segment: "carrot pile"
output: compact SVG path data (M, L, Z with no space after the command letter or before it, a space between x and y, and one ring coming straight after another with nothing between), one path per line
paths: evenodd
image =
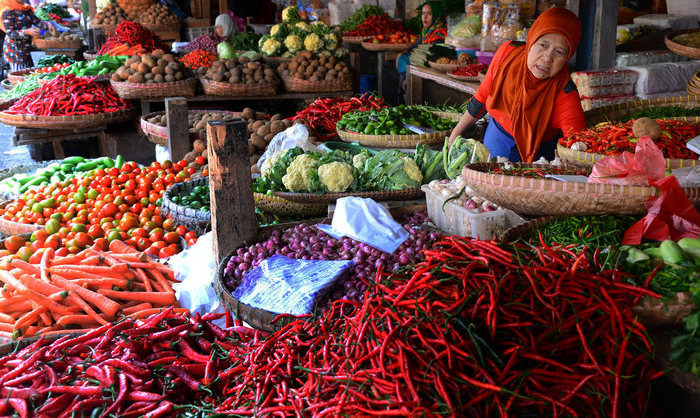
M47 248L38 262L26 262L18 258L10 262L10 270L0 270L0 282L5 283L0 293L0 336L12 339L40 334L47 335L71 332L81 328L93 328L109 323L121 315L139 318L158 312L164 307L176 306L177 302L171 286L175 279L172 270L162 264L151 261L145 255L134 250L123 242L116 240L110 243L110 253L87 248L80 253L56 258L53 249Z
M119 56L126 55L131 56L149 52L141 44L131 45L123 43L101 53L101 55Z

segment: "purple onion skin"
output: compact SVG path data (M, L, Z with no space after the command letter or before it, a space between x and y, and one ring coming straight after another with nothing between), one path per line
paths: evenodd
M229 259L224 276L226 285L231 289L235 289L240 283L245 273L256 266L267 257L277 254L299 259L320 260L353 260L355 264L354 268L345 278L341 279L329 293L330 299L319 306L321 310L327 309L331 300L342 299L362 301L368 286L364 281L373 282L379 268L383 267L385 271L392 271L422 259L421 251L428 249L440 238L439 234L418 227L430 221L426 212L414 212L396 219L410 232L409 238L392 254L385 253L367 244L356 241L346 237L337 240L312 226L302 224L283 231L276 230L267 241L249 246L247 249L239 249L234 257Z
M187 51L202 50L209 51L215 53L217 52L217 45L226 39L213 32L208 32L194 39L183 48Z

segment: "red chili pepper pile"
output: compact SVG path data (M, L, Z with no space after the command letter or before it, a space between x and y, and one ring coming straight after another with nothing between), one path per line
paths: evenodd
M472 64L465 67L461 67L449 72L451 74L461 76L466 76L471 77L478 76L479 72L487 70L488 66L478 63L480 64Z
M67 75L60 76L21 98L4 112L11 114L28 114L46 116L83 115L113 112L131 108L130 103L118 97L115 91L107 84L98 82L93 79Z
M349 99L341 98L329 98L325 99L319 98L294 116L291 120L306 120L317 138L322 141L326 141L331 139L337 137L336 125L343 115L349 112L357 110L362 110L379 109L385 107L384 100L380 98L376 98L365 92L361 97L354 97Z
M129 21L122 21L117 26L113 32L99 50L97 54L103 54L120 45L127 44L131 46L138 45L142 46L149 52L163 47L160 38L155 34L137 22Z
M344 33L344 36L353 37L369 37L382 34L387 34L397 32L407 31L407 29L400 23L392 19L386 14L369 16L364 22L351 31Z
M559 168L542 166L544 167L517 167L508 169L498 168L493 168L490 172L494 174L500 174L504 175L525 177L532 178L544 178L548 175L580 175L587 176L590 174L584 170L570 169L565 169Z
M201 50L196 50L183 56L180 60L182 62L188 67L193 69L197 69L201 67L209 68L218 59L217 55L209 51Z
M584 142L588 147L587 152L609 155L618 155L625 151L634 152L637 140L632 131L633 120L623 123L602 123L592 128L583 131L568 134L559 140L560 144L570 148L575 142ZM655 119L661 125L662 131L661 138L653 141L661 150L665 158L696 159L699 156L686 147L686 142L700 134L700 124L694 124L676 120L667 120Z

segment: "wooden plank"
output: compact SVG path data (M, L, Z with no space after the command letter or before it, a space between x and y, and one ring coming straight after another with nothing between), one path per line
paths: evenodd
M168 132L168 148L171 161L179 161L191 150L189 134L187 100L183 97L165 98L166 113Z
M65 158L65 154L60 140L53 140L52 143L55 158L59 160L63 160Z
M117 142L114 136L102 131L98 138L98 150L101 156L106 156L112 158L116 158L117 154Z
M595 24L592 47L592 69L607 68L614 66L616 57L616 42L617 16L618 4L617 0L596 0L595 20Z
M405 100L406 104L422 104L422 83L423 79L413 74L410 66L407 66L406 73L406 83L407 83Z
M210 122L207 127L211 222L213 234L213 249L217 265L229 253L244 242L254 237L257 231L257 227L248 153L248 143L246 135L247 123L240 119Z

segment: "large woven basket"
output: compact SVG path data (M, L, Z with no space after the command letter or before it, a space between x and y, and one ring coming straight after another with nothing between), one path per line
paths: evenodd
M291 62L292 58L290 57L278 57L262 55L262 59L269 65L273 66L275 69L279 64Z
M282 80L286 91L291 92L307 93L314 92L322 93L323 92L328 92L351 91L353 88L353 82L351 77L340 78L333 80L314 81L299 79L295 77L286 76L282 76Z
M179 31L182 22L178 21L173 23L167 24L158 24L144 23L138 22L143 26L148 29L152 32L162 32L175 31Z
M357 36L358 37L348 36L342 36L342 42L344 42L350 44L354 44L358 45L362 44L363 39L364 40L368 38L367 37Z
M450 72L446 72L447 76L451 78L459 81L468 82L480 82L480 80L478 76L467 76L457 75Z
M428 63L429 67L442 72L447 72L452 71L460 67L460 64L456 63L445 64L439 63L432 61L428 61Z
M202 179L191 180L175 184L164 192L161 208L161 213L165 216L169 215L179 225L185 225L188 229L196 231L200 235L204 234L209 228L211 223L211 214L207 211L191 209L185 206L176 204L172 200L172 196L183 196L188 195L196 186L208 186L209 182L208 178L200 178Z
M0 112L0 122L13 126L27 128L60 129L85 128L130 120L135 114L134 109L127 109L113 112L88 115L56 116L45 116L22 114L17 115Z
M8 73L7 78L13 86L14 86L24 81L29 74L37 69L39 67L31 67L33 68L28 68Z
M700 48L695 48L678 43L672 40L676 35L691 33L700 32L700 29L691 29L685 30L674 31L667 33L664 40L668 49L677 54L683 56L693 59L700 59Z
M362 41L361 44L364 49L371 51L400 51L409 49L413 44L399 44L379 43L375 43Z
M32 174L38 169L47 167L49 165L62 162L58 160L48 160L50 161L34 162L30 162L32 163L18 165L0 170L0 181L4 180L20 173L27 174ZM0 190L0 201L7 201L14 200L20 197L20 195L6 190Z
M250 86L242 83L236 84L212 81L205 78L198 78L205 94L215 96L274 96L277 92L278 82L273 84L269 83L260 83Z
M51 49L79 50L82 45L82 40L51 40L40 38L33 38L32 40L34 44L37 48L42 50Z
M152 117L165 114L165 111L160 111L158 112L154 112L141 116L140 121L140 126L143 131L151 142L161 145L167 146L169 133L168 128L147 121ZM241 113L221 110L193 109L188 111L191 113L224 113L228 115L233 119L240 117ZM206 130L203 132L190 132L190 138L193 140L199 139L206 140Z
M391 191L352 192L338 193L328 193L320 195L309 193L273 192L274 195L293 202L306 203L324 203L326 204L333 203L340 198L351 196L366 198L371 198L377 201L404 200L413 200L423 198L423 193L420 188L412 188L403 190Z
M324 203L301 203L284 199L278 196L270 195L259 193L254 193L255 206L261 211L284 217L299 218L305 218L318 216L322 216L328 213L328 204Z
M110 80L112 86L120 97L124 99L158 98L187 96L194 96L197 83L196 78L187 78L187 79L175 82L146 84L140 83L118 82Z
M449 136L452 130L446 131L422 134L396 135L371 135L341 130L337 130L338 136L345 142L354 143L356 142L365 147L384 148L403 148L401 149L415 148L419 144L435 145L444 143L445 137ZM433 112L439 116L457 121L462 117L459 114L446 112Z
M8 236L15 235L30 234L38 230L44 229L46 227L44 225L32 224L27 224L11 221L0 217L0 233ZM4 208L11 201L6 201L0 206Z
M530 178L489 173L492 168L502 168L504 164L488 163L475 163L464 167L462 175L476 194L492 202L521 214L530 215L586 215L601 214L642 215L646 213L644 202L650 197L659 195L659 188L647 186L624 186L609 184L566 182L549 179ZM685 192L694 205L700 206L700 188L685 188ZM519 167L540 167L532 164L514 164Z
M632 101L601 107L584 112L587 127L591 127L603 122L616 122L622 117L630 115L640 110L658 106L666 107L677 106L687 108L691 108L700 107L700 96L694 95L688 96L677 96L654 99Z
M576 151L570 148L564 146L558 143L557 146L557 153L562 162L580 167L588 168L592 168L594 164L608 156L602 154L580 151ZM700 165L700 161L691 159L672 159L666 158L665 160L667 169L672 169Z

